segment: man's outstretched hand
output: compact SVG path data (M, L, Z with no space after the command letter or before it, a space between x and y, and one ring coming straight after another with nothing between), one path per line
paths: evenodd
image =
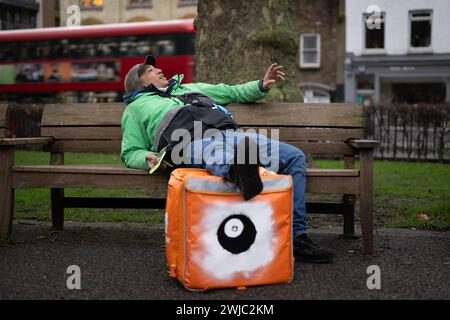
M284 77L285 75L283 66L279 66L276 62L269 67L269 68L264 77L262 84L262 89L265 91L269 91L277 81L284 80L286 79Z

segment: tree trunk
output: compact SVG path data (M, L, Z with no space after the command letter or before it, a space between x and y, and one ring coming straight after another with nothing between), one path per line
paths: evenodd
M277 63L285 67L286 81L278 84L270 91L266 101L304 101L296 83L296 73L297 67L296 60L298 44L297 36L294 30L292 14L292 0L258 0L252 1L230 0L225 1L215 0L198 0L198 16L196 22L196 81L200 82L237 84L262 78L271 63Z

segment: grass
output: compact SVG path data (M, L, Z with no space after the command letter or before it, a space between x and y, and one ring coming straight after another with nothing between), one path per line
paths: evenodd
M385 226L392 227L410 227L423 228L436 227L440 229L450 229L450 166L445 164L380 161L375 161L374 168L374 182L375 206L378 212L382 212ZM65 209L65 220L90 222L95 221L105 222L110 221L139 222L163 223L164 219L162 210L82 209ZM50 191L43 189L33 189L29 190L16 190L15 209L15 218L26 219L50 220L51 216L50 201ZM87 197L91 196L106 197L148 197L153 194L150 190L110 189L67 189L64 195L73 197L80 196ZM121 164L118 156L107 154L79 154L67 153L65 157L65 164ZM49 164L49 155L42 152L28 152L24 151L16 153L16 164ZM317 160L315 163L318 168L343 168L343 162L331 160Z
M384 213L385 227L406 227L427 228L450 229L450 168L449 164L431 163L421 163L389 161L375 161L374 168L374 183L375 207ZM343 168L342 161L319 160L315 164L320 168Z

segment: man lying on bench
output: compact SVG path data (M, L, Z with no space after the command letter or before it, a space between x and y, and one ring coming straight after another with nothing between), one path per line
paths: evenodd
M305 198L306 180L306 164L304 152L293 146L255 133L244 133L229 113L223 106L232 103L249 103L264 98L276 82L284 79L283 67L273 63L268 69L263 79L237 85L194 83L182 85L183 75L177 75L170 79L165 78L163 71L157 68L155 58L148 55L144 62L131 67L125 79L125 100L127 107L124 112L121 124L123 133L121 159L128 167L149 170L162 161L161 151L167 155L164 159L177 166L204 168L214 175L235 183L240 189L245 200L251 199L263 190L258 169L260 165L274 169L281 174L291 175L293 180L294 194L293 226L294 252L299 261L317 263L331 263L334 257L333 253L318 246L306 235L307 219ZM187 140L184 134L181 142L173 137L180 137L179 132L189 133ZM263 155L270 155L270 161L263 161ZM214 139L206 133L215 130ZM221 139L217 139L217 131L221 135ZM197 128L202 134L198 137Z

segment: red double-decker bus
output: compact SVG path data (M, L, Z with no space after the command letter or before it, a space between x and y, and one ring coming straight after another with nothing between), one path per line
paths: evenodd
M121 101L123 93L123 81L129 68L137 63L141 63L146 55L153 54L157 59L158 67L162 68L168 78L180 72L186 76L184 82L192 82L194 65L193 57L195 40L193 20L182 20L106 25L7 31L0 32L0 102L41 102L45 103L66 102L106 102Z

